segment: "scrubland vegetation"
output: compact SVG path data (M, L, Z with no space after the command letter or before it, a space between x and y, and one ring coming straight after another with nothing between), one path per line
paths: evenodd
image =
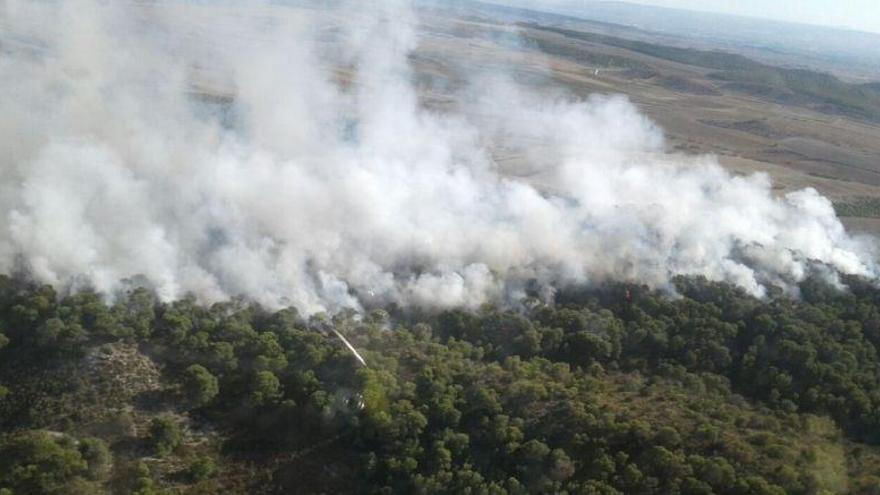
M880 199L871 197L857 197L848 202L838 202L834 203L836 213L840 216L867 218L880 218Z

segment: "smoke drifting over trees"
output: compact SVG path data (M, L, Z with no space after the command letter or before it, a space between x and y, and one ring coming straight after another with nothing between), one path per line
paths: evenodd
M110 294L131 284L146 284L167 300L191 292L208 302L242 294L270 307L293 305L306 313L384 303L440 308L517 300L530 285L548 288L613 279L643 282L662 289L677 274L701 274L713 280L732 282L759 296L772 284L791 289L809 273L876 275L874 243L847 235L829 201L810 189L774 198L767 176L733 177L708 158L694 160L663 154L663 134L625 98L598 96L582 101L546 97L502 79L471 81L456 96L465 110L444 113L421 106L408 58L420 40L418 15L405 1L345 2L310 8L232 2L216 5L170 2L8 1L2 6L0 134L0 273L24 272L41 281L69 288L89 287ZM501 172L492 155L501 142L514 143L541 168L541 185ZM204 93L223 90L235 96L218 104Z

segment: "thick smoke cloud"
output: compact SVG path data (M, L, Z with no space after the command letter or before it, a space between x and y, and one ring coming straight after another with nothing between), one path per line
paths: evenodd
M481 80L460 91L455 111L430 110L420 103L408 57L419 43L418 18L404 0L295 7L255 3L116 2L7 0L1 8L0 71L0 272L25 272L41 281L76 290L87 287L111 294L132 284L147 284L168 300L191 292L207 302L243 295L270 306L293 305L307 313L391 302L435 308L518 300L528 284L550 287L615 279L666 286L675 274L698 274L735 283L760 296L769 283L789 287L819 267L828 273L875 274L873 245L847 235L827 199L810 189L775 198L767 176L733 177L710 159L664 155L662 133L625 98L597 96L584 101L544 97L503 80ZM494 160L499 149L518 152L530 170L527 179Z

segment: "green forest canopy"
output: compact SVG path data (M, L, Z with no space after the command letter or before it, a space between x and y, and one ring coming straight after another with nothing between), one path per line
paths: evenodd
M623 284L563 291L552 306L530 298L517 311L486 307L476 312L456 310L426 315L392 309L303 319L293 309L271 312L239 300L205 307L190 299L162 304L142 288L111 305L88 291L61 298L53 289L0 276L0 484L0 494L63 493L379 493L759 494L880 493L880 359L880 289L853 277L844 292L813 278L802 283L799 301L777 293L761 301L732 286L694 278L677 279L679 298ZM349 338L365 357L370 368L361 367L336 338L321 329L331 325Z

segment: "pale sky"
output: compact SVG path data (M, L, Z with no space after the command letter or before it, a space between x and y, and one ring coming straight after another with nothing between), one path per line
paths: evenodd
M849 28L880 33L880 0L627 0L631 3L654 5L677 8L734 14L796 22Z

